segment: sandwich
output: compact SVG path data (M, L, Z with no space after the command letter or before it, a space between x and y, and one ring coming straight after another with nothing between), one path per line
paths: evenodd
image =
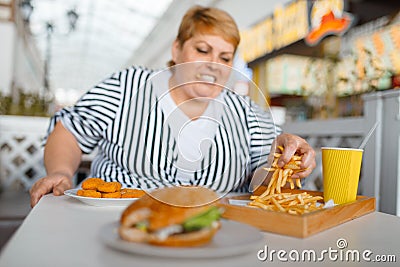
M210 242L220 227L219 219L223 210L215 205L218 199L218 195L213 191L209 189L201 187L168 187L155 190L145 195L128 206L123 212L120 219L119 234L122 239L131 242L142 242L160 246L185 247L201 246Z

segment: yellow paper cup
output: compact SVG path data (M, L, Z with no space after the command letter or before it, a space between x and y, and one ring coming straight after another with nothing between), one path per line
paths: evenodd
M324 199L325 203L332 198L335 204L341 204L357 200L356 199L363 152L363 150L361 149L326 147L322 147L322 159L323 177Z

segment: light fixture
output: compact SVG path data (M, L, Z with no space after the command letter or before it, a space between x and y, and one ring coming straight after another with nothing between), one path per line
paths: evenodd
M29 22L31 14L32 14L34 7L31 2L31 0L22 0L19 5L22 17L24 22L27 23Z
M51 35L52 34L54 30L54 26L52 22L47 22L45 23L46 31L47 35Z
M55 33L56 25L51 21L45 21L45 25L46 47L45 53L43 70L44 74L43 81L43 85L45 94L48 94L50 92L49 71L51 62L52 50L51 52L52 42L52 38ZM32 4L32 0L21 0L18 5L20 10L21 16L24 22L27 24L29 23L34 7ZM69 25L69 31L66 33L59 33L62 35L66 35L72 32L76 29L76 26L79 16L74 7L73 9L67 10L66 15ZM42 34L38 33L33 35L37 36ZM29 34L32 34L31 31Z
M74 31L76 26L77 21L79 17L79 16L75 10L76 9L72 9L67 12L67 15L70 26L70 31Z
M52 22L48 21L47 23L46 21L46 51L44 65L44 88L46 93L50 93L49 71L51 61L52 51L51 53L51 48L52 36L54 33L55 26ZM79 16L75 10L76 9L70 9L66 14L68 19L69 25L69 33L75 30L77 21L79 17Z

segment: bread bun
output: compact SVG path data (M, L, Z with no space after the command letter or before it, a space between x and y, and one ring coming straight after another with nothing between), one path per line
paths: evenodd
M189 247L200 246L209 243L221 225L219 223L215 226L210 228L205 228L198 231L181 234L169 236L168 238L164 239L159 239L154 236L150 236L146 237L147 242L151 244L160 246L183 247Z
M219 227L210 227L197 231L179 234L171 235L166 238L160 238L154 234L156 231L172 225L180 225L187 219L206 211L218 201L218 195L213 191L209 189L201 187L169 187L155 190L147 194L131 204L124 211L121 216L119 233L122 239L133 242L148 242L152 244L166 246L190 246L201 245L209 242ZM136 223L146 221L147 232L136 229L132 230Z

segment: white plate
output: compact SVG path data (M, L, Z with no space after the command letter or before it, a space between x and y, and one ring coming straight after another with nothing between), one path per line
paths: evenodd
M127 206L138 199L139 198L96 198L79 196L76 194L79 189L71 189L65 191L64 194L68 196L76 199L86 204L94 206Z
M222 226L210 243L205 246L189 248L179 248L156 246L143 243L136 243L123 240L119 237L118 231L119 223L117 222L111 223L106 225L101 228L100 235L101 240L108 246L114 249L125 252L150 256L166 257L173 258L211 258L224 257L248 253L255 253L265 245L263 236L259 230L251 226L232 221L221 220Z

